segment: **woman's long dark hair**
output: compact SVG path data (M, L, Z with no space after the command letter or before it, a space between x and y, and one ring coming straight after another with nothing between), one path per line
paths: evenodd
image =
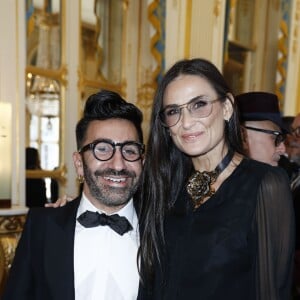
M162 126L158 118L159 113L163 107L163 98L167 85L180 75L195 75L206 79L215 90L219 97L224 96L224 102L226 99L226 95L231 92L223 76L213 64L206 60L202 59L192 59L190 60L183 60L174 64L165 75L159 85L155 95L152 111L150 130L141 188L141 209L139 218L141 230L141 244L139 252L139 256L141 264L141 272L142 280L147 281L152 279L154 274L154 261L161 265L165 240L164 235L164 220L166 212L172 207L192 170L192 164L191 159L179 150L174 144L170 136L168 129ZM234 110L232 116L225 126L225 142L229 148L243 154L239 122L235 103L232 103Z

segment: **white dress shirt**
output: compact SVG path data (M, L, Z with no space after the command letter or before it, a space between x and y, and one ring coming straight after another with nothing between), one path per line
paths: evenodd
M137 264L137 252L139 244L139 236L137 215L133 203L132 198L128 204L116 213L127 218L134 229L121 236L108 226L99 226L92 228L86 228L76 221L74 248L74 261L75 295L75 300L133 300L137 298L139 280ZM100 211L83 195L77 213L77 217L87 210L92 211Z

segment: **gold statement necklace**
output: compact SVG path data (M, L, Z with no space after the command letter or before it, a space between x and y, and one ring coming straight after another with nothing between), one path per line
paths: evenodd
M213 171L205 171L201 172L196 170L190 177L188 181L187 187L187 191L191 197L194 205L194 209L196 209L203 204L204 199L211 196L215 193L215 189L212 186L216 181L221 172L228 166L234 155L234 151L230 150L222 160L216 167Z

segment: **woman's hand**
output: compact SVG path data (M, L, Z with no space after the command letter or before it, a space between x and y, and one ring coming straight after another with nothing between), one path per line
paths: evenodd
M69 202L75 199L75 198L76 197L65 195L61 197L56 200L56 202L52 203L47 203L46 202L45 207L51 207L55 208L64 206Z

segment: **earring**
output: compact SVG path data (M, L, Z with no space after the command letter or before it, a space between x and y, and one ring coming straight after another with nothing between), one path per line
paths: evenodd
M78 175L77 178L78 181L81 185L84 181L84 176L80 175Z

